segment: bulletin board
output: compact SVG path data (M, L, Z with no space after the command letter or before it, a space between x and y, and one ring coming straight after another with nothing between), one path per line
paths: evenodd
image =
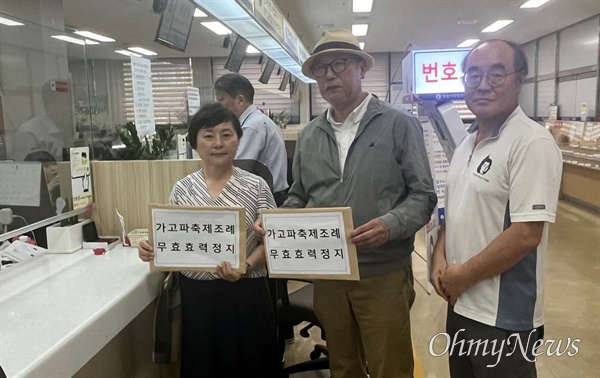
M291 278L345 280L360 280L356 248L354 244L349 241L353 226L351 207L339 208L288 209L284 208L263 210L261 215L264 228L266 232L264 239L266 258L270 278Z
M225 261L230 262L234 270L243 274L246 270L246 226L245 209L237 207L199 207L151 204L149 207L152 224L149 230L149 243L154 247L154 259L150 261L150 270L169 271L201 271L214 273L218 265Z

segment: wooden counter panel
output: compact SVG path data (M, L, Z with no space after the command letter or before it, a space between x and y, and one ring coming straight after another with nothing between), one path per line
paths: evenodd
M561 194L593 206L593 207L600 208L600 170L597 170L570 164L565 163L563 166L563 171L561 187Z

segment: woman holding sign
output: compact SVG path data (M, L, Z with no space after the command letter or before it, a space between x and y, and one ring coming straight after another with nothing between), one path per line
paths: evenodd
M261 209L275 208L275 202L268 185L262 178L232 166L242 133L239 119L219 103L204 105L189 121L188 139L203 161L203 168L189 175L175 184L170 197L170 203L175 205L198 206L244 207L246 212L247 254L247 272L244 276L233 270L230 262L224 262L218 266L215 273L203 272L182 272L180 279L182 302L182 344L181 377L273 377L279 375L281 364L276 335L276 322L267 284L264 249L260 239L255 233L253 227ZM140 258L144 261L154 260L153 247L146 241L142 241L138 248Z

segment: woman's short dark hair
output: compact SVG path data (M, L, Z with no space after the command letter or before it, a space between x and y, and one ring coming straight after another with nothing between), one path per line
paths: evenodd
M239 74L235 73L230 73L222 76L215 82L214 88L215 92L223 92L227 94L232 97L234 97L238 95L242 95L249 103L253 103L253 100L255 91L253 86L249 80L245 77Z
M36 151L29 153L24 159L24 161L34 161L46 163L56 163L56 159L49 153L45 151Z
M197 134L202 129L209 129L223 123L229 122L233 125L239 140L243 134L239 120L234 113L219 103L210 103L201 107L197 113L190 119L188 127L188 139L193 149L196 149L197 145Z

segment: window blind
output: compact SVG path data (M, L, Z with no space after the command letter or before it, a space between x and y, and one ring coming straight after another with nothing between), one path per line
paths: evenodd
M193 74L190 59L175 59L151 61L152 84L155 124L179 124L187 122L187 86L193 86ZM123 110L127 121L135 122L133 102L133 97L131 75L131 67L130 62L123 63L124 73L124 89Z

